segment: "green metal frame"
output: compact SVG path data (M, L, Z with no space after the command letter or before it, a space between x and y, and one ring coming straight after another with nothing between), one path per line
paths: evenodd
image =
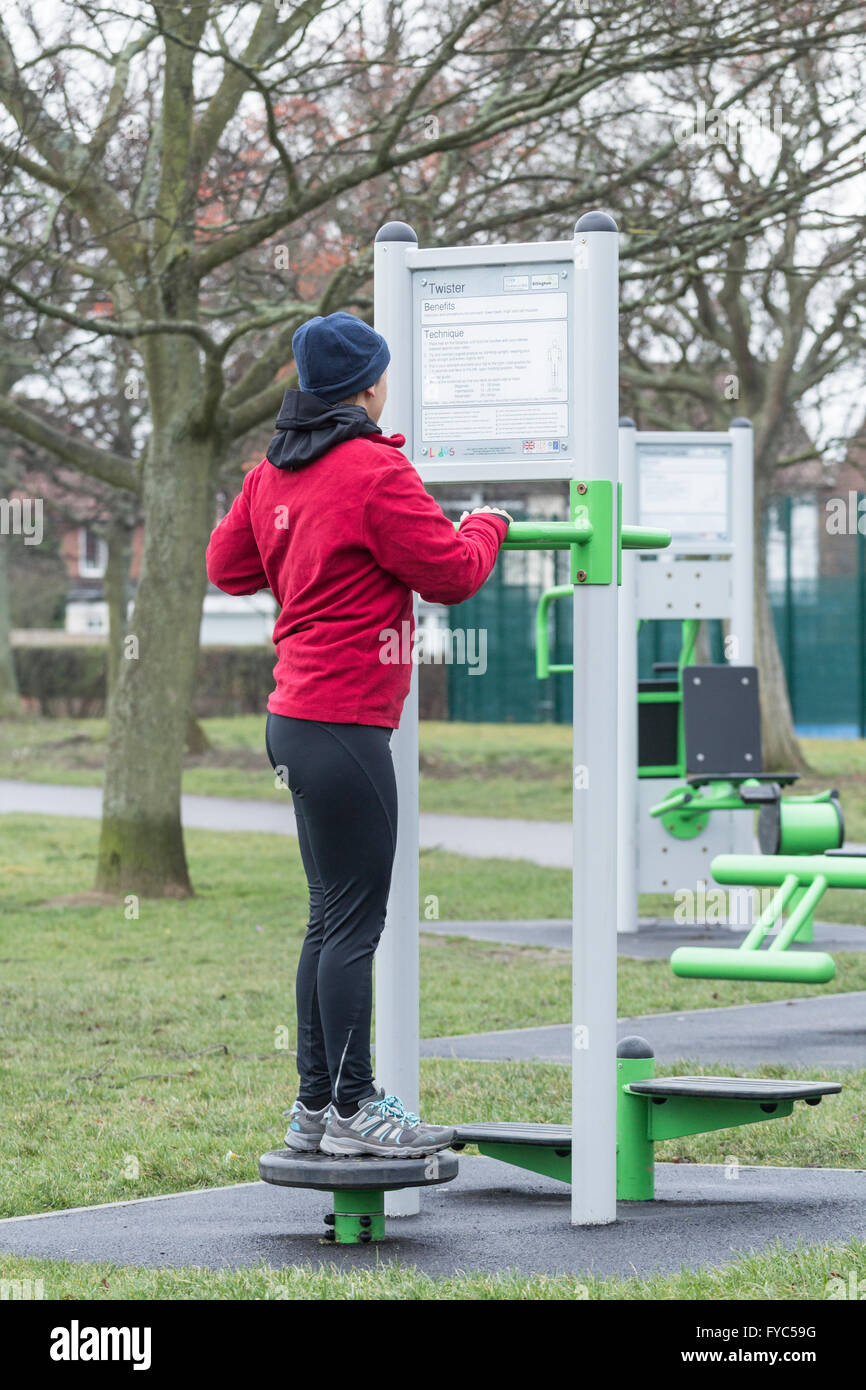
M548 633L548 615L551 602L559 598L571 596L575 590L573 584L554 586L542 593L537 606L535 622L536 630L536 672L538 679L546 679L551 673L573 672L573 664L551 664L549 659L550 651Z
M547 625L549 607L553 600L573 595L575 586L613 583L613 556L616 554L616 582L621 584L621 558L623 550L664 549L671 543L671 533L665 529L623 525L621 484L617 489L617 500L615 506L612 481L574 481L570 483L569 522L513 522L509 527L503 549L570 549L570 584L554 586L541 594L536 612L536 671L539 679L546 679L550 674L573 672L573 664L550 664Z
M633 1084L651 1079L655 1076L655 1058L618 1058L616 1062L617 1109L617 1154L616 1193L618 1201L650 1201L654 1199L654 1144L659 1141L787 1117L793 1112L794 1099L781 1099L770 1101L700 1097L647 1095L630 1090ZM477 1143L478 1151L489 1157L570 1184L572 1164L570 1146L557 1147L532 1144L513 1144L489 1141Z
M574 582L608 584L612 582L612 559L614 548L614 519L613 484L608 481L575 481L570 484L570 520L566 522L544 521L510 522L503 546L504 550L571 550ZM666 529L621 525L617 508L617 539L619 548L636 550L663 549L670 545L671 533Z
M695 832L688 829L689 821L706 817L713 810L755 810L755 805L744 801L739 789L762 786L756 778L744 778L738 780L724 779L697 786L674 787L659 803L649 809L650 816L660 818L673 835L689 839ZM834 792L828 790L820 793L787 797L780 804L788 822L787 831L791 853L807 853L815 849L816 835L823 836L828 827L824 809L834 802ZM833 829L838 827L835 809L831 809Z
M481 1154L512 1165L570 1184L571 1180L571 1147L556 1148L540 1145L501 1144L494 1142L479 1142L477 1146Z
M788 952L793 941L812 941L813 913L827 888L866 888L866 856L843 857L771 855L760 856L722 855L712 861L711 870L716 881L724 885L774 886L777 891L738 949L682 947L673 952L670 963L675 974L682 977L763 980L767 981L825 983L835 976L835 961L826 952ZM791 909L782 927L771 938L766 949L761 949L767 936L779 925L786 909Z
M667 703L679 706L677 738L677 762L669 765L650 765L638 768L638 777L677 777L685 775L685 741L682 714L682 671L693 662L700 620L683 619L681 646L678 662L678 689L674 691L638 691L638 704ZM548 624L549 609L552 602L571 595L574 590L575 572L573 567L572 584L553 586L541 594L536 611L536 672L538 679L546 679L552 674L573 672L573 665L569 663L551 663ZM624 528L626 535L619 549L620 563L622 549L638 548L635 537L644 534L640 528ZM697 829L689 828L687 835L696 834L702 826ZM649 532L651 538L659 533Z
M384 1189L357 1190L342 1189L333 1191L333 1215L325 1222L334 1229L325 1239L332 1239L337 1244L354 1244L380 1241L385 1238Z

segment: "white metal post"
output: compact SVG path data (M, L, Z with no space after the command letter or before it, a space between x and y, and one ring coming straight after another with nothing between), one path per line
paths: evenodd
M392 745L398 796L398 828L396 852L385 928L376 954L375 1067L377 1082L401 1097L411 1110L419 1107L419 931L418 678L413 667L412 683ZM411 457L412 391L411 277L406 254L417 247L417 236L407 224L392 221L378 231L374 249L374 325L390 344L391 360L388 370L388 397L381 423L386 432L405 433ZM420 1209L419 1188L408 1188L385 1195L385 1211L390 1216L416 1215Z
M732 599L730 635L736 639L736 645L731 655L732 664L752 665L754 660L753 619L754 589L754 438L751 422L742 416L730 422L729 434L731 445L731 532L735 547L732 580ZM757 851L756 838L751 815L731 813L731 853L748 854Z
M729 430L732 456L731 483L732 506L731 511L732 538L735 546L732 582L733 587L730 632L736 639L736 654L731 656L733 664L753 664L754 534L753 498L754 494L754 438L751 423L742 417L733 421Z
M619 933L638 932L638 884L637 877L638 827L637 768L638 764L637 645L637 588L639 559L635 553L626 551L622 556L622 581L619 598L619 676L618 691L619 711L618 776L618 887L617 929ZM636 458L636 428L633 420L625 418L619 421L619 471L622 490L624 518L639 524L638 480Z
M606 1224L616 1219L616 1155L617 873L618 593L615 556L612 584L574 586L573 824L572 1139L571 1219L574 1225ZM575 478L608 479L616 486L618 475L618 240L616 223L604 213L589 213L575 227L574 369L575 373Z

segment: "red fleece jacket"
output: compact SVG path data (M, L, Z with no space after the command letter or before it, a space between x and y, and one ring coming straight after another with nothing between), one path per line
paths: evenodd
M269 586L281 609L272 636L279 655L275 669L276 688L267 705L273 713L304 719L397 727L412 675L405 641L400 640L401 660L393 661L394 643L386 634L412 632L412 590L433 603L456 604L472 596L490 575L508 524L495 513L470 517L456 530L424 487L415 468L400 452L404 436L371 435L342 442L318 460L297 471L281 470L265 459L247 474L240 494L212 534L207 552L207 574L216 587L231 594L251 594Z

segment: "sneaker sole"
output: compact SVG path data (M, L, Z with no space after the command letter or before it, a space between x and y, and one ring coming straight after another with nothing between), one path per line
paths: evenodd
M362 1140L335 1138L325 1135L318 1146L322 1152L337 1156L342 1155L406 1159L416 1157L424 1157L450 1147L454 1137L420 1146L407 1146L371 1145Z
M296 1152L315 1152L319 1150L321 1141L311 1136L307 1137L288 1130L285 1136L284 1142L286 1147Z

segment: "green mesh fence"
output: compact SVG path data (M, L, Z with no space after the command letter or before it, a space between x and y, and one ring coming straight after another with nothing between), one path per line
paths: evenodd
M822 539L816 557L817 567L840 571L796 578L796 547L792 545L791 506L786 498L772 513L777 577L767 586L798 733L841 737L866 736L866 537L859 534ZM487 630L487 669L485 675L470 675L466 665L448 668L449 718L472 722L571 722L572 713L572 677L561 673L539 682L535 674L535 610L541 592L550 585L568 583L569 553L513 552L503 555L487 584L472 600L449 611L449 626ZM654 663L677 661L680 647L679 622L645 623L638 638L639 676L650 678ZM570 663L572 599L562 599L550 605L551 663ZM709 660L724 660L721 623L709 623ZM821 506L816 501L815 528L822 531Z

